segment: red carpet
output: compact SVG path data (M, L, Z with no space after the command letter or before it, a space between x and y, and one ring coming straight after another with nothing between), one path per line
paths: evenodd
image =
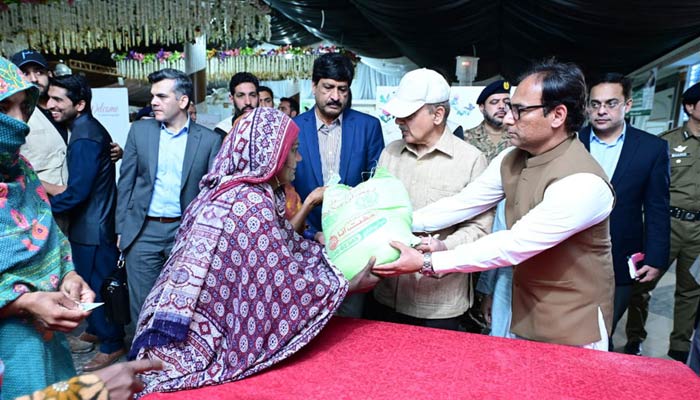
M397 399L401 400L424 399L616 399L674 399L700 399L700 379L686 366L675 361L633 356L524 341L493 338L487 336L354 319L334 318L315 340L299 353L262 373L237 382L180 392L145 396L146 400L205 399Z

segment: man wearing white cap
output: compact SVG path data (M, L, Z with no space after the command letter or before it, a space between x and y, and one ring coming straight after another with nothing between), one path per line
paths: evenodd
M491 208L504 198L507 229L445 251L424 237L416 250L398 242L390 243L402 252L398 261L373 267L373 273L384 276L420 272L427 276L452 272L467 273L514 265L511 331L520 338L607 351L612 320L614 283L609 226L609 217L615 197L604 171L575 136L585 119L586 83L578 66L548 60L531 68L524 76L507 107L506 124L512 147L500 153L477 179L456 195L442 199L413 213L413 229L417 231L436 231L468 219Z
M444 78L434 70L418 69L408 73L402 78L397 92L384 109L395 117L403 138L390 143L381 154L378 166L384 166L402 182L408 191L412 205L416 209L459 192L485 170L487 163L486 159L478 149L454 136L446 126L450 108L449 103L450 87ZM414 273L382 280L377 286L367 308L367 317L375 319L438 328L457 330L459 325L459 317L470 307L473 296L469 274L442 274L429 277ZM459 245L475 241L489 232L493 216L492 211L486 211L479 216L432 233L432 244L441 250L452 249Z

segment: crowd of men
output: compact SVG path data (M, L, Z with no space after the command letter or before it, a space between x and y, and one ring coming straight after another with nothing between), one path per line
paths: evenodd
M341 54L325 54L315 61L311 83L316 106L300 114L298 101L283 96L277 106L298 124L301 159L293 186L302 201L317 188L336 182L354 186L369 178L372 169L383 165L405 185L414 208L413 230L423 238L416 248L392 242L402 255L395 263L375 266L373 272L384 277L371 293L348 296L338 314L454 330L462 330L461 317L481 299L480 307L494 335L613 351L612 335L623 314L628 311L626 353L641 355L650 294L668 267L676 260L676 293L669 356L684 363L688 359L700 297L700 285L692 270L700 253L700 152L700 83L691 87L681 96L688 122L657 137L631 126L625 117L632 105L630 79L612 72L586 81L576 65L545 61L523 74L512 96L510 83L500 79L487 86L476 101L485 120L477 126L448 129L450 85L441 74L425 68L407 72L387 106L403 137L385 145L378 118L350 109L354 65ZM132 123L123 151L91 113L91 92L86 80L78 74L53 78L43 55L28 49L12 56L12 60L41 91L39 107L30 120L30 133L21 151L37 171L51 197L52 210L71 243L76 270L100 297L100 285L113 268L121 250L126 260L132 321L136 322L143 303L170 254L185 208L199 193L199 183L237 119L255 107L275 107L274 93L252 74L240 71L230 79L229 90L234 113L211 130L196 123L192 81L182 72L166 68L149 75L152 99L143 119ZM92 312L86 331L70 340L74 352L90 351L98 341L98 354L85 367L86 371L100 369L125 354L124 327L108 321L99 308ZM324 243L319 208L309 215L303 236ZM631 270L627 260L636 253L644 253L643 260ZM115 161L122 157L119 182L115 182Z

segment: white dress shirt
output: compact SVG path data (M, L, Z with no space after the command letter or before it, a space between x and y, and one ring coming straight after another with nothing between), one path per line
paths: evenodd
M610 213L614 204L613 192L604 180L592 173L578 173L563 178L547 187L542 201L519 220L508 230L496 232L471 243L461 245L452 250L432 253L433 268L437 273L460 272L473 272L505 266L516 265L560 243L571 236L604 220ZM413 217L413 230L417 232L432 232L471 218L493 207L504 197L500 169L503 158L514 148L507 148L496 157L481 176L456 195L443 199L414 212Z

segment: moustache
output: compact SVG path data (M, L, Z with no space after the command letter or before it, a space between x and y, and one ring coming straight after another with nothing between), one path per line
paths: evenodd
M333 106L342 107L342 103L338 101L330 101L325 104L328 106Z

